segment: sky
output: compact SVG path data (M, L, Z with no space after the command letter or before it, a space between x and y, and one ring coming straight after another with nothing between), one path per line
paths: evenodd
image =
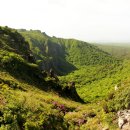
M19 29L19 28L39 30L46 33L51 36L61 37L66 38L73 38L89 42L116 43L130 43L130 0L0 0L0 26L6 26Z

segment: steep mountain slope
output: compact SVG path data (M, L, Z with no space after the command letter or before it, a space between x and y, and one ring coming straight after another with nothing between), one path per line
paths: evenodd
M76 69L76 67L68 62L67 60L66 62L66 53L63 47L63 46L60 45L51 40L51 38L44 33L42 33L39 31L20 31L21 33L29 43L31 49L37 61L37 63L41 68L41 69L49 71L51 67L52 68L59 74L67 73Z
M40 31L32 31L34 30L27 31L23 30L19 30L20 32L30 44L30 48L35 56L42 69L46 69L47 70L51 68L52 68L61 75L65 74L74 70L75 70L81 66L92 65L97 65L110 64L116 62L118 61L109 54L101 50L95 46L85 42L76 40L74 39L64 39L60 38L52 37L47 36L45 33L41 33Z
M1 27L0 30L1 33L0 38L0 47L1 45L0 52L0 71L5 71L9 73L16 78L29 83L30 84L34 85L38 85L41 89L48 90L46 89L50 88L58 92L62 95L66 96L66 94L65 91L62 91L62 86L59 86L61 85L57 83L58 77L56 81L56 78L52 75L56 75L54 74L48 74L43 71L45 70L41 70L37 64L36 64L34 56L33 56L31 51L30 51L28 42L25 42L24 38L14 29L7 28ZM67 95L69 97L73 99L74 97L76 100L77 101L81 101L81 100L77 93L75 89L74 88L73 93L72 95L71 90L68 90L70 94L71 95ZM34 63L31 63L32 62Z
M46 130L51 129L67 129L68 125L71 126L66 122L64 122L64 116L66 112L71 112L77 108L78 104L83 105L72 101L74 97L77 101L81 101L81 100L75 91L71 92L71 88L69 91L70 94L67 98L64 89L63 91L61 86L52 79L45 79L42 74L40 69L35 63L35 59L29 49L29 45L24 39L15 29L11 29L7 27L0 27L0 47L1 45L0 52L0 130L9 130L13 129L20 130L26 129L30 130L35 129L39 130L44 129ZM63 96L64 98L60 97ZM70 107L69 105L70 102Z
M0 61L0 69L3 69L7 71L12 75L16 76L17 78L19 77L21 78L29 81L30 78L33 78L36 82L36 80L40 79L41 73L38 67L35 63L35 60L29 48L29 46L27 42L25 42L24 38L15 30L11 29L6 27L7 28L0 27Z
M0 78L4 78L4 82L0 80L0 127L1 130L60 130L67 130L71 129L75 130L77 129L86 130L90 129L91 130L96 129L94 130L99 130L107 127L111 130L114 130L118 128L117 124L115 120L116 116L116 113L112 113L110 108L109 106L110 112L111 113L106 113L103 109L104 105L104 101L96 103L90 104L82 104L65 98L59 97L56 93L50 92L46 92L39 89L37 89L37 86L31 85L25 82L18 80L7 73L3 72L0 72Z
M25 38L31 43L28 44L25 40L15 29L11 29L7 27L0 27L0 130L77 130L75 129L84 130L101 130L105 129L114 130L118 130L117 119L117 111L121 109L130 109L130 94L129 90L130 86L130 60L119 61L103 51L92 45L77 40L69 39L69 40L47 36L46 34L38 31L31 31L29 32L24 30L20 31ZM64 74L70 72L68 75L59 77L60 81L56 82L54 78L43 75L41 69L50 69L48 68L53 67L57 73ZM73 86L69 85L71 80L74 82L79 94L88 104L73 101L81 101ZM114 88L115 84L119 87L115 92ZM94 58L96 54L99 59ZM37 64L41 65L40 69ZM60 66L64 63L64 67Z
M84 67L71 73L66 76L61 76L60 79L63 83L64 84L68 81L75 81L77 90L80 96L86 102L94 102L99 100L103 100L110 92L114 90L114 86L121 86L119 85L126 81L125 80L129 79L130 75L130 61L128 60L124 60L123 63L110 65L100 66L102 65L94 66L90 66Z
M64 117L67 113L75 111L78 107L79 105L83 107L87 107L79 103L65 98L59 97L57 93L51 92L50 91L46 92L39 89L37 85L31 85L28 83L18 79L15 77L11 76L8 72L2 71L0 71L0 130L44 130L53 129L57 130L61 129L62 130L66 130L70 126L67 120L68 119ZM81 108L80 111L84 110L84 108ZM90 113L93 112L92 110ZM54 88L54 83L53 86ZM77 119L78 120L79 116Z
M34 62L34 60L32 57L32 61L30 60L31 58L31 54L32 56L30 49L29 50L29 46L28 44L25 40L15 29L11 29L7 27L3 28L5 27L0 27L0 47L1 49L16 53L20 55L24 58L30 61L31 62ZM18 43L20 44L15 44Z

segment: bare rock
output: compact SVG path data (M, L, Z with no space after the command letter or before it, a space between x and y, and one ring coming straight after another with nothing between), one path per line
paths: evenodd
M123 111L118 111L118 125L121 130L130 130L130 110L121 110Z

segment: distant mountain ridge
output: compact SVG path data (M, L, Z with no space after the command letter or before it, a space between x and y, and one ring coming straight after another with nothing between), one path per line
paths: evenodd
M42 31L36 30L32 30L28 31L23 29L24 30L18 30L25 38L29 43L31 49L37 61L37 62L41 67L43 69L50 70L48 69L53 68L57 73L61 75L66 74L82 66L91 65L110 64L114 62L117 62L117 59L113 57L108 53L104 51L103 51L97 47L86 42L81 41L73 39L67 39L52 37L49 36L45 33L40 32Z
M122 59L130 59L130 44L118 44L120 45L116 44L111 45L113 44L93 44L98 47L104 51L109 53L114 56Z

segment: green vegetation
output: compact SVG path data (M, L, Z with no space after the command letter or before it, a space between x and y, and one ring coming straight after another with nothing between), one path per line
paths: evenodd
M24 56L29 56L30 52L29 54L30 49L29 51L29 46L27 42L25 40L15 29L11 29L7 27L3 28L5 27L0 27L0 48L6 50L10 52L14 52L18 54L22 54ZM17 43L19 44L16 44Z
M123 82L121 82L120 87L118 91L114 93L111 92L110 95L113 95L112 98L110 98L109 102L107 104L109 111L117 111L123 109L130 109L130 78L127 79Z
M110 125L115 117L114 112L110 112L109 115L104 112L102 106L102 105L97 107L97 104L93 103L94 104L83 104L66 99L58 96L56 93L52 92L46 92L36 88L38 87L36 86L27 84L26 82L21 81L21 82L4 71L2 72L1 70L0 77L0 120L1 118L0 123L1 127L0 128L3 130L10 130L14 129L18 130L22 129L29 130L35 129L38 130L42 130L54 129L59 130L59 129L63 130L68 129L77 129L86 130L89 128L93 130L94 129L101 129ZM117 128L117 124L112 124L109 128L114 129L112 128ZM110 118L113 117L113 119Z
M101 130L103 129L118 130L117 121L117 111L123 109L130 109L130 60L126 57L129 55L122 56L122 52L118 51L118 56L113 53L110 54L106 52L91 44L73 39L65 39L53 37L50 37L38 30L34 31L19 30L11 29L7 27L0 27L0 130L77 130ZM59 76L59 81L52 77L51 77L46 73L51 67ZM114 88L115 84L119 87L115 92ZM75 86L70 85L73 82ZM117 59L113 56L119 57ZM82 103L81 97L84 101Z
M108 44L95 44L95 45L104 51L105 51L111 54L116 57L123 59L130 59L130 45L128 44L124 44L126 43L122 44L124 43L120 44L115 44L117 45Z
M73 39L64 39L60 38L52 37L47 36L46 34L36 30L24 31L26 30L22 31L19 30L19 31L25 38L29 43L31 49L37 61L41 67L43 69L50 70L48 69L52 68L60 75L66 74L75 70L81 66L92 65L98 65L109 64L114 63L119 61L113 57L109 54L101 50L95 46L85 42Z
M90 66L84 67L66 76L63 76L59 79L65 84L66 81L75 81L76 83L76 87L79 94L82 99L84 99L85 102L94 102L98 100L102 100L107 97L108 94L112 91L114 91L114 86L122 83L128 78L130 77L130 65L129 67L130 61L125 60L127 61L122 62L124 63L116 64L101 66Z
M38 65L36 65L34 59L30 50L29 51L29 46L28 44L20 34L15 30L11 29L7 27L6 28L0 27L0 47L1 45L0 52L0 63L1 69L3 69L7 71L12 75L23 80L30 81L33 79L35 82L40 80L39 78L41 74L40 72L40 68L39 70Z

